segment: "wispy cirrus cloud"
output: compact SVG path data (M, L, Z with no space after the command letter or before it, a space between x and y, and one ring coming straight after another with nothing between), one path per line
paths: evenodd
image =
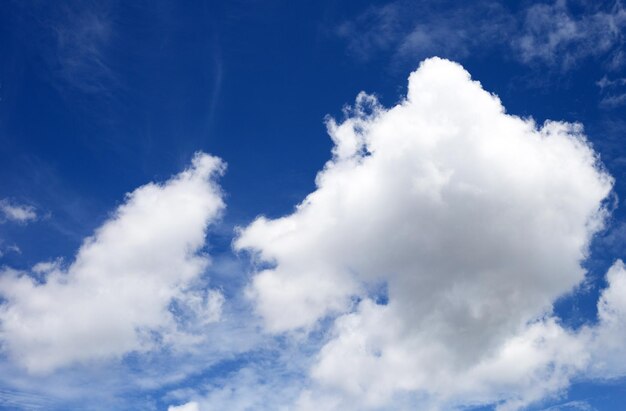
M527 63L539 61L546 64L559 66L566 69L574 65L580 60L591 57L602 57L609 60L608 66L622 65L621 47L624 43L624 31L626 27L626 11L620 2L616 2L611 6L603 9L598 6L585 7L584 12L578 15L574 15L569 8L567 0L558 0L551 4L536 4L531 6L526 10L521 33L514 37L512 43L517 50L522 61Z
M597 410L586 401L569 401L561 404L555 405L541 411L595 411Z
M108 54L112 47L112 41L115 35L109 8L103 3L87 2L85 3L69 3L58 9L47 23L48 29L52 34L55 47L52 52L51 60L53 74L68 87L81 92L91 94L108 94L115 83L116 76L108 60Z
M37 56L41 65L41 75L61 93L78 93L91 96L102 96L109 97L117 86L118 77L112 63L111 54L115 48L117 35L114 14L116 2L99 2L89 1L72 1L56 4L41 2L16 2L8 7L8 11L16 22L23 22L16 27L23 47L27 48L26 52Z
M419 59L432 55L456 59L496 49L503 50L513 58L525 64L537 64L563 70L572 69L579 61L589 58L600 58L609 70L621 67L624 59L622 48L626 26L626 11L619 1L608 5L562 0L533 4L523 9L514 9L495 1L483 1L471 3L445 3L453 7L444 7L440 4L428 1L412 2L399 1L378 7L370 7L353 19L342 23L338 26L337 35L345 40L348 48L358 58L366 60L378 54L392 55L394 59ZM579 9L575 14L572 10L572 4Z
M606 75L596 82L601 94L600 107L607 109L611 109L619 107L626 104L626 78L620 77L608 78L610 76Z
M27 410L45 410L50 404L48 400L45 396L14 390L0 389L0 408Z
M343 22L337 27L336 34L346 42L349 51L356 57L362 60L367 60L379 54L387 55L396 60L408 59L415 60L435 54L442 57L453 58L460 58L488 44L492 47L507 38L512 26L509 21L512 17L504 7L494 2L478 2L471 5L461 5L452 9L440 7L427 1L413 2L397 1L378 7L371 6L353 19Z
M34 206L22 204L6 199L0 199L0 224L7 223L14 223L23 226L37 220L39 217ZM10 244L5 244L5 239L0 236L0 257L1 257L9 253L20 254L21 251L18 245L9 243Z
M403 35L403 29L400 24L402 16L400 8L396 2L379 7L370 7L353 20L343 22L336 28L336 34L345 40L348 48L351 53L360 59L365 60L369 59L376 53L394 47L398 40Z

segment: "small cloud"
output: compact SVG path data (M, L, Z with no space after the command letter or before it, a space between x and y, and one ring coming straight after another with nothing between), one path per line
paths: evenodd
M176 406L170 406L168 407L168 411L198 411L200 410L199 405L197 402L189 402L182 405Z
M8 251L18 254L21 254L21 250L17 245L13 244L9 246L7 246L5 250Z
M1 244L1 239L0 241L0 257L2 257L8 253L10 253L21 254L21 250L18 246L14 244L4 247Z
M626 78L618 78L613 80L609 80L606 75L603 78L596 83L601 89L609 87L624 86L626 85Z
M0 218L0 222L4 220L5 221L7 220L20 223L26 223L37 219L37 215L34 207L27 205L19 204L11 202L5 199L0 201L0 212L3 216L3 218Z
M603 95L600 101L600 107L609 109L621 106L626 104L626 91L623 86L626 86L626 78L609 79L608 75L604 75L601 79L596 82L596 84L600 89L600 93Z

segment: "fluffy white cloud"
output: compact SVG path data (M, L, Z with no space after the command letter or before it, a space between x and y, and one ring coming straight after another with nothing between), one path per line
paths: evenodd
M34 208L31 206L13 203L5 199L6 200L0 200L0 212L4 217L4 219L21 223L25 223L36 219L37 215Z
M483 90L460 65L433 57L410 76L407 98L389 110L379 106L374 98L361 93L354 109L341 124L329 120L328 128L335 145L332 158L316 178L317 189L300 204L293 214L273 220L261 217L241 231L234 247L249 250L270 267L257 272L247 290L268 330L276 332L311 328L327 315L338 315L329 340L310 371L315 385L300 398L301 409L355 409L383 407L407 394L430 406L498 402L501 409L514 409L565 387L572 375L588 366L588 337L567 332L550 316L554 299L572 290L585 276L580 264L586 257L591 236L602 228L606 212L601 204L612 188L612 178L604 172L578 125L551 121L539 127L532 121L507 114L497 97ZM381 288L387 290L388 304L376 304Z
M223 297L218 291L195 291L192 283L205 269L211 260L202 250L208 225L216 220L224 207L221 191L214 179L224 170L224 164L217 158L199 153L194 157L191 167L162 184L152 183L143 186L128 194L123 205L80 247L74 261L66 268L59 262L36 265L30 274L6 268L0 277L0 294L4 300L0 308L0 340L11 357L32 372L44 372L75 362L119 356L134 350L146 350L161 342L167 343L177 333L176 318L169 309L174 302L180 311L214 321L219 317Z

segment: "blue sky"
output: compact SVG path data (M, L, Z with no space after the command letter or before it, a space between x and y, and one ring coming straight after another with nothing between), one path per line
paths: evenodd
M339 409L618 410L626 398L626 270L618 261L626 252L625 193L626 11L621 3L574 0L504 2L402 1L390 2L272 1L190 2L6 2L0 16L0 409L179 410Z

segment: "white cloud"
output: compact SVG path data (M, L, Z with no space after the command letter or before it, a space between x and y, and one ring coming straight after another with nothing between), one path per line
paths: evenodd
M35 220L37 217L34 207L31 206L13 203L5 199L6 200L0 200L0 211L4 217L4 219L20 223L26 223Z
M168 411L198 411L200 410L199 406L197 402L189 402L182 405L176 406L172 406L168 407Z
M169 310L171 303L176 302L193 314L211 322L218 319L223 298L217 291L197 292L192 283L206 268L210 261L203 249L207 227L218 218L224 206L221 192L214 179L222 172L224 165L219 159L205 154L196 154L191 167L162 184L149 183L128 194L124 203L79 249L73 262L65 269L60 262L36 264L31 274L6 268L0 278L0 294L6 300L0 307L0 340L12 358L32 372L45 372L77 362L118 357L130 351L142 351L184 335L178 331L175 317Z
M485 91L457 64L436 58L425 61L410 77L407 98L389 110L379 106L374 98L361 94L352 113L340 125L331 119L327 125L334 142L333 158L316 177L317 188L289 215L273 220L261 217L240 232L235 249L246 249L271 266L255 274L247 290L268 331L279 332L317 327L320 319L337 314L329 340L311 370L312 384L298 403L301 409L360 409L381 407L415 408L415 401L430 407L498 403L501 410L515 409L566 388L571 376L587 368L589 337L564 330L551 315L553 300L573 290L585 276L580 264L586 258L591 237L602 228L606 212L601 204L612 188L612 178L604 172L578 125L551 121L539 127L532 121L507 114L497 97ZM382 283L387 288L388 304L377 304Z

